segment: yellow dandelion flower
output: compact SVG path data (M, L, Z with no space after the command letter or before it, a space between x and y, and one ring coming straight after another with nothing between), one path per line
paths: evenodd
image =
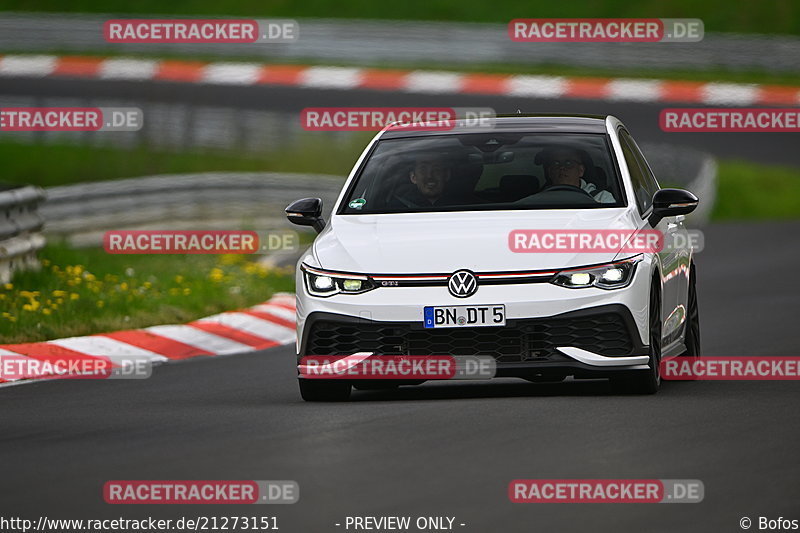
M189 295L191 293L191 289L187 287L183 289L183 295Z
M181 284L184 280L183 276L181 275L176 275L174 278L175 283Z
M14 287L15 286L11 283L5 283L4 286L5 289L8 290L12 290Z
M51 310L47 308L43 308L42 311L43 314L45 315L49 315L51 314Z
M70 294L70 300L77 300L81 297L80 296L78 293L73 293L75 292L71 293Z
M105 304L106 303L102 300L98 300L96 303L96 306L99 308L103 308Z
M239 263L243 261L244 257L238 254L224 254L219 257L219 263L223 265L231 265Z

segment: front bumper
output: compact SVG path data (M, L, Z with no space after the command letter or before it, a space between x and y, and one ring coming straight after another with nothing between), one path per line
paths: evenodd
M630 311L622 304L612 304L583 310L567 312L556 316L530 319L508 319L506 326L494 327L427 329L419 322L380 322L323 312L315 312L307 317L300 341L299 355L347 355L360 352L370 352L376 355L415 355L492 356L496 361L498 377L545 378L550 375L557 376L572 375L578 377L607 376L611 372L636 370L646 368L649 350L640 340L636 323Z
M643 368L642 359L620 359L649 355L648 311L651 275L650 258L646 255L635 271L633 280L627 287L611 290L596 288L569 289L548 283L512 284L481 286L475 295L467 299L454 298L445 287L383 287L358 295L341 294L326 298L311 296L305 289L302 273L298 272L297 319L297 351L299 355L339 355L367 352L382 355L492 355L497 363L497 376L523 376L550 374L589 377ZM506 309L506 327L427 329L423 328L423 307L428 306L469 305L504 304Z

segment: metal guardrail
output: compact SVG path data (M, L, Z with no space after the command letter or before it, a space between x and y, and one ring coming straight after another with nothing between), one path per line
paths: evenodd
M53 14L0 12L0 49L9 52L63 51L67 52L162 53L208 56L259 58L263 60L344 61L363 64L378 64L393 62L455 65L471 63L541 65L556 64L595 68L599 65L624 69L657 67L699 71L714 67L736 71L759 70L774 72L794 72L800 69L800 37L707 33L700 43L636 43L635 47L622 43L519 43L510 41L505 24L406 21L299 19L300 31L298 41L286 44L109 44L103 40L103 22L119 16L98 14ZM163 18L143 15L139 18Z
M168 151L215 150L261 154L270 150L289 150L306 142L315 142L347 146L355 133L346 131L308 132L303 129L299 113L236 107L227 102L219 107L184 103L162 102L145 99L103 97L88 95L82 98L55 96L4 95L0 86L0 107L136 107L142 109L145 117L143 129L135 131L100 134L96 132L60 131L4 131L3 136L23 143L72 144L133 149L144 146Z
M45 239L41 232L43 220L37 209L44 198L44 192L41 188L34 186L0 188L0 283L8 283L15 271L40 267L36 254L45 244Z
M283 209L292 201L303 196L315 196L323 198L326 209L330 210L342 186L343 177L324 175L284 173L224 173L215 172L181 175L163 175L47 188L48 200L40 209L45 221L45 232L50 236L66 238L74 246L100 245L104 231L112 229L193 229L284 228L290 226L283 215Z

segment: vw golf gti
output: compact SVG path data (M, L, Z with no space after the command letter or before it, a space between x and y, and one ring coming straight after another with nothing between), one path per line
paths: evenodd
M482 356L494 359L497 377L516 377L534 381L607 378L622 392L655 393L660 385L659 363L663 358L701 355L693 251L685 238L684 217L696 207L699 199L686 190L660 188L651 168L626 127L614 116L517 115L493 119L490 125L455 122L443 127L387 127L376 136L361 155L326 221L320 198L305 198L292 203L285 212L292 223L313 227L319 234L297 264L297 362L304 356ZM631 242L620 238L611 248L563 246L531 252L514 248L534 231L629 235L631 240L646 232L661 234L663 246L631 251ZM418 384L422 380L384 380L312 379L299 373L301 397L311 402L348 400L353 386L363 388Z

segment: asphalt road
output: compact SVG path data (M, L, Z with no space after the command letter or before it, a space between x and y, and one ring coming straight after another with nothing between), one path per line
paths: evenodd
M292 346L249 355L205 359L157 367L151 379L139 381L51 382L0 389L3 416L0 440L0 516L94 518L199 515L276 515L281 532L345 531L336 525L349 515L455 516L456 531L475 532L669 531L708 532L740 531L740 517L800 518L800 463L797 459L800 422L797 416L800 382L709 382L667 383L656 397L614 396L604 381L541 385L512 380L483 383L437 383L392 392L357 392L347 404L310 404L300 401L294 377ZM800 223L717 224L706 230L707 249L698 256L699 294L706 355L797 355L797 292L795 284ZM288 506L109 506L102 501L101 485L111 479L291 479L300 482L300 503ZM515 478L615 478L702 479L706 498L699 504L511 504L507 496L507 484Z
M665 107L688 107L678 104L621 102L569 99L540 99L491 95L417 94L362 90L300 89L296 87L212 85L178 83L46 78L0 78L0 96L55 97L84 99L105 98L136 103L159 102L292 112L299 112L305 107L370 106L492 107L498 113L527 112L613 114L622 120L639 142L662 142L702 149L722 158L741 159L770 164L800 166L800 153L797 149L797 137L791 133L666 133L659 130L658 114Z

